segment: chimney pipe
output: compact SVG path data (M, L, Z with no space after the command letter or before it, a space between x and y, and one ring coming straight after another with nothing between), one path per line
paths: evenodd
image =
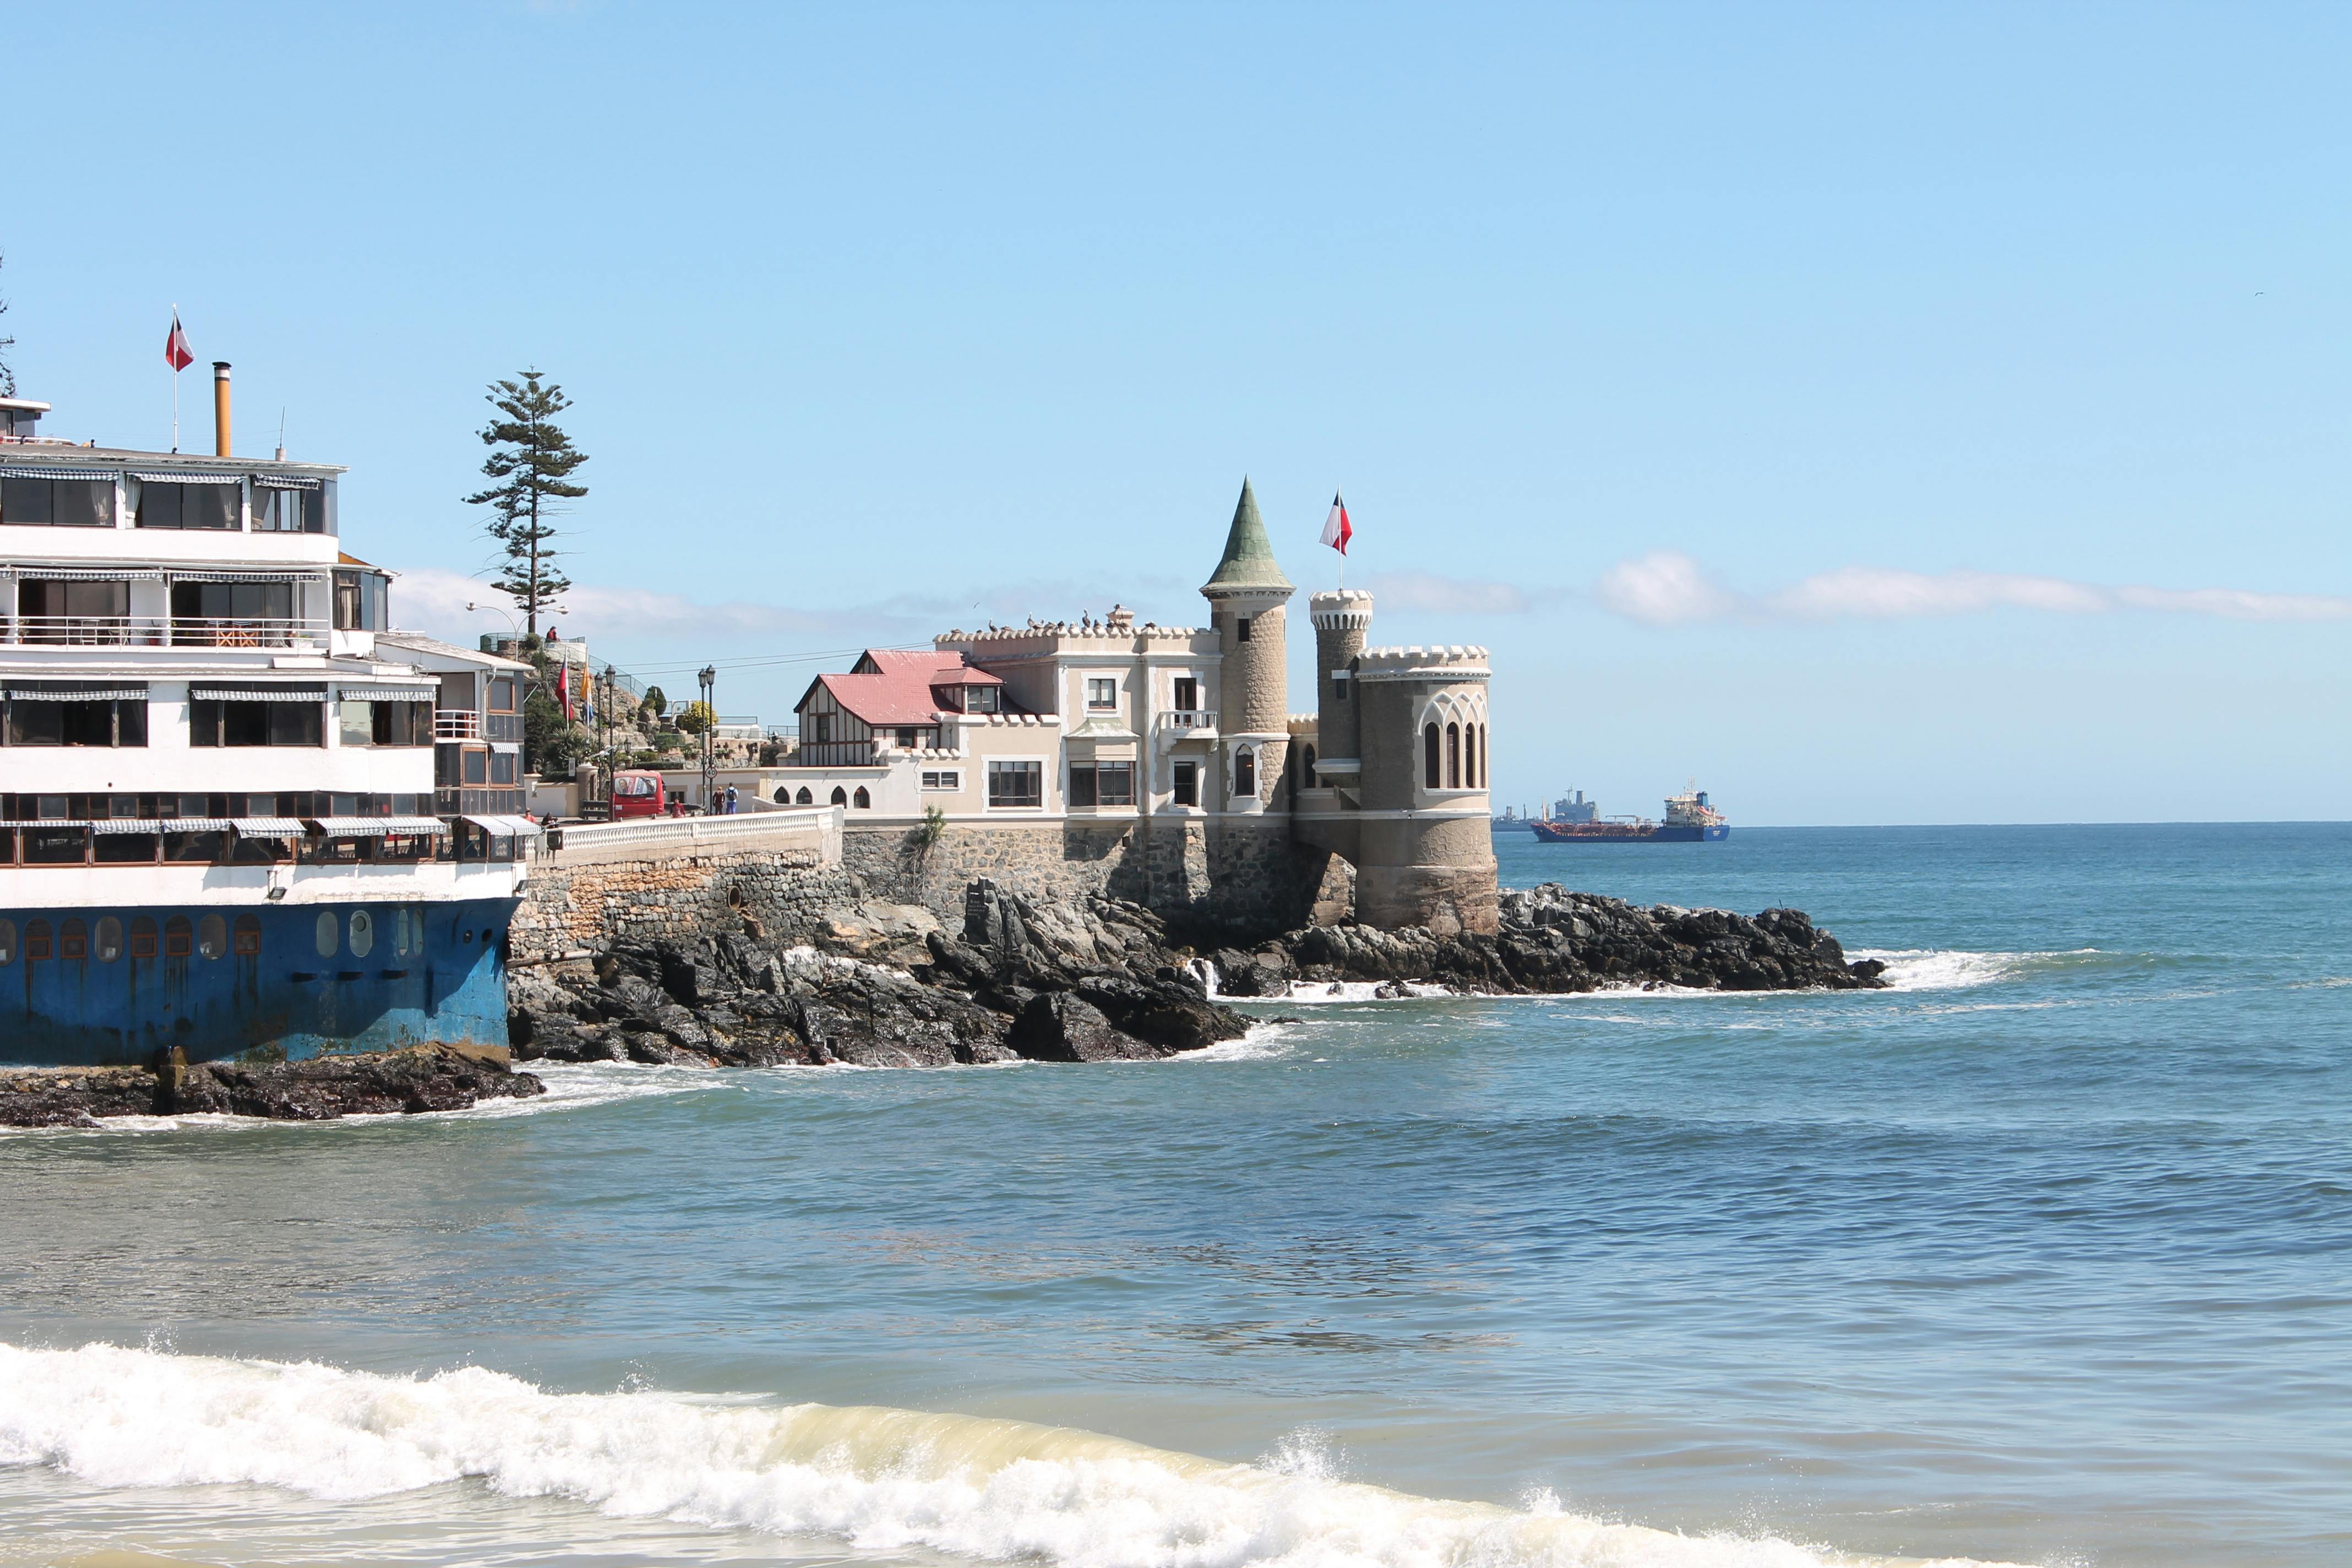
M216 428L216 456L226 458L232 456L231 441L230 363L226 362L214 362L214 395Z

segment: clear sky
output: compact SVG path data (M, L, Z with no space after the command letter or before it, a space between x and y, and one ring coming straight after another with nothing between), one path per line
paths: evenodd
M2347 428L2352 405L2352 9L2337 5L646 5L17 6L0 28L10 170L0 184L0 290L22 392L57 405L47 433L133 446L169 439L163 339L175 300L199 358L236 363L242 450L291 455L350 464L342 521L352 552L403 570L396 619L463 637L504 623L461 607L490 560L472 508L487 381L536 364L566 387L592 491L572 515L569 632L634 669L721 665L720 709L782 720L821 653L979 623L1108 609L1190 624L1244 472L1301 588L1334 580L1316 532L1339 483L1360 530L1348 579L1381 594L1374 640L1491 646L1497 801L1526 804L1580 785L1613 810L1646 810L1694 774L1739 824L2352 817ZM204 364L184 377L189 446L209 441Z

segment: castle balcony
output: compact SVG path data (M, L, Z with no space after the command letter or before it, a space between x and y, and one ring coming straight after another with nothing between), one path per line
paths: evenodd
M1192 710L1170 710L1157 714L1157 726L1163 739L1171 742L1191 740L1214 741L1217 734L1217 714L1213 711Z
M436 742L478 741L484 739L482 716L477 710L440 709L435 712L435 738Z

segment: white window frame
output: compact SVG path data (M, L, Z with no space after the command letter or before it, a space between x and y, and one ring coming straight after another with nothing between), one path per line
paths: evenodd
M1082 678L1086 710L1090 713L1100 712L1116 712L1119 710L1119 681L1118 678L1088 675ZM1108 700L1098 702L1095 698L1097 686L1108 689Z
M925 770L921 772L920 789L926 793L959 793L961 788L960 769Z

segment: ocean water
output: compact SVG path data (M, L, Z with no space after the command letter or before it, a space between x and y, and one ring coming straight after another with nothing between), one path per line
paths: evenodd
M0 1138L0 1561L254 1563L1029 1563L1050 1568L1549 1568L1957 1559L2062 1564L2337 1564L2352 1551L2352 828L2257 826L1762 831L1715 846L1558 846L1498 837L1507 881L1559 880L1644 901L1805 909L1897 982L1880 994L1727 996L1634 991L1536 1000L1297 998L1248 1040L1171 1063L915 1071L557 1068L546 1100L450 1115L305 1127L200 1119Z

